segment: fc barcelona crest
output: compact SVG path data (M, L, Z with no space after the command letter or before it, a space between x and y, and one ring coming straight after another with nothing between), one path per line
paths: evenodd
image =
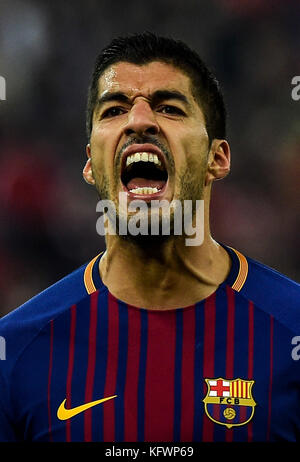
M252 387L255 382L254 381L239 379L229 380L222 378L215 379L205 379L207 386L207 393L203 401L205 405L205 410L206 414L213 422L230 428L247 424L253 417L256 404L252 396Z

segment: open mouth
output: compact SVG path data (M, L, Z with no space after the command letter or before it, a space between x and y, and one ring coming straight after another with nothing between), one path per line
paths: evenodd
M155 153L149 152L136 152L129 155L123 160L121 179L123 185L129 193L142 196L150 196L161 193L165 189L168 179L168 173L163 158Z

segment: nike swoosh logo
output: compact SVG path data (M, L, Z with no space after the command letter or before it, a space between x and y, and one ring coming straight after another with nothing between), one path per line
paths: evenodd
M78 414L86 410L99 404L109 400L114 399L118 395L114 395L112 396L94 401L78 406L71 409L66 409L65 407L66 399L63 400L63 401L60 405L57 411L57 415L58 419L62 420L66 420L73 417Z

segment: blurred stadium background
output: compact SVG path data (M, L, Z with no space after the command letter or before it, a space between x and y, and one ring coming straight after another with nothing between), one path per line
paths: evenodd
M0 101L0 317L90 259L104 248L104 239L96 234L96 205L98 198L94 190L83 182L81 173L85 160L85 109L87 89L92 68L97 54L115 35L148 30L182 39L196 49L216 74L222 85L229 114L228 138L232 148L232 171L227 179L215 185L212 204L212 230L215 238L273 267L299 281L299 243L300 103L291 99L291 78L300 74L300 5L298 1L230 0L127 0L48 1L44 0L0 0L0 73L6 80L6 101Z

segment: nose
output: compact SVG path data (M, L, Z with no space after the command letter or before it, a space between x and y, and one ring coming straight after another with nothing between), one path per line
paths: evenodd
M124 127L124 133L128 136L133 134L144 135L156 135L159 131L159 127L156 120L151 107L148 102L144 100L140 100L135 103L129 112L127 123Z

